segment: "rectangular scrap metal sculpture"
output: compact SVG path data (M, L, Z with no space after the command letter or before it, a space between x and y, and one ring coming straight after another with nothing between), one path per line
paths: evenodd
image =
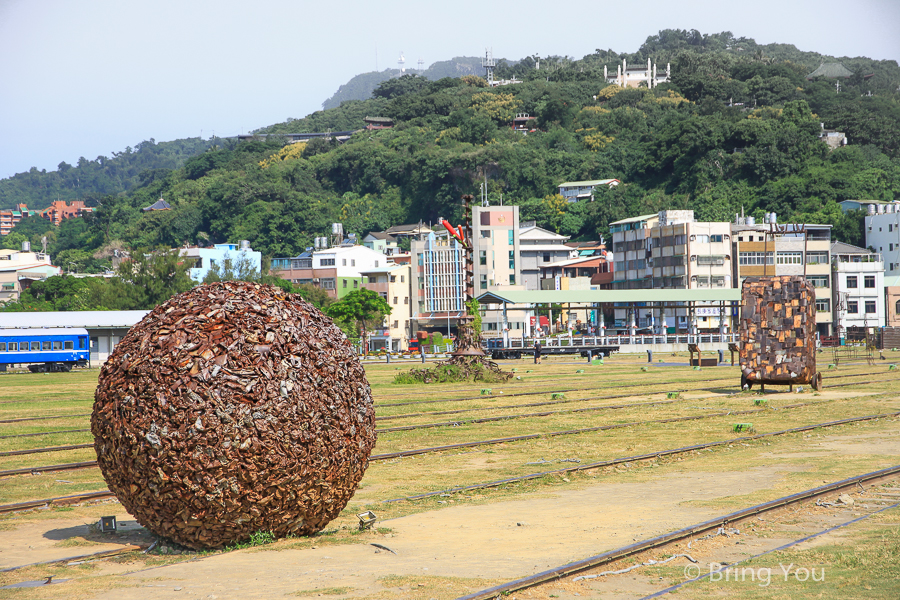
M739 351L742 389L748 389L755 383L784 385L809 384L816 390L821 388L821 375L816 369L816 315L814 287L802 276L776 276L772 277L749 277L744 280L742 288L742 312L740 322L741 341Z

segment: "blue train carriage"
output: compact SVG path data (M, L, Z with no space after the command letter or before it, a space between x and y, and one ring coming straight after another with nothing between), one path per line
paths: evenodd
M8 365L27 364L30 372L69 372L73 366L85 367L89 365L90 353L90 343L88 331L82 328L58 329L0 329L0 371L7 371Z

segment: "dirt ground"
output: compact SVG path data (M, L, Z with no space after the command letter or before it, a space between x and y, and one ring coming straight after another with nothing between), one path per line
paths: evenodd
M388 597L426 598L425 589L387 589L379 579L387 575L416 578L443 577L510 580L695 523L722 513L721 507L698 507L699 502L730 496L738 496L773 487L787 472L802 470L800 466L761 467L741 472L700 472L674 473L655 478L651 483L600 483L577 489L565 489L514 500L476 506L458 505L386 521L380 524L392 531L377 541L394 553L366 544L299 550L248 549L125 575L119 588L94 596L99 599L238 598L317 598L321 593L298 594L301 590L341 590L340 597L364 597L389 591ZM39 535L36 523L12 532L4 532L5 546L15 551L16 563L63 554L66 549L52 548L52 540L61 523L53 520L53 530ZM95 575L123 572L123 564L103 564ZM42 546L25 551L23 545L39 536L48 539ZM854 445L850 438L828 442ZM69 527L85 527L72 522ZM92 546L90 552L104 548Z

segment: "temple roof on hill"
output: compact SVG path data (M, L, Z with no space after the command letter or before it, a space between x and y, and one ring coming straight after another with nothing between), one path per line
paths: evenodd
M810 79L817 77L834 78L844 78L852 76L853 72L846 68L840 63L824 63L806 77Z

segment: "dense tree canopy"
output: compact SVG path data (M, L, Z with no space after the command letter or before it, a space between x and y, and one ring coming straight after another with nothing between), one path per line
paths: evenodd
M601 49L581 59L530 56L518 61L498 61L496 78L519 77L524 82L490 89L468 70L460 77L428 78L410 74L374 83L374 97L343 102L340 106L265 128L260 133L358 131L342 143L322 137L292 148L281 135L251 140L148 142L117 156L61 166L57 172L21 174L0 182L0 207L22 198L39 209L58 197L87 199L97 210L85 219L70 219L57 228L26 218L3 243L47 238L55 263L69 270L103 270L118 249L246 240L269 257L296 256L338 220L359 236L397 224L460 217L460 195L479 192L485 182L489 201L519 204L523 218L581 240L606 235L609 221L668 208L692 208L700 220L731 220L736 213L777 212L782 220L817 220L834 225L837 238L859 245L863 240L859 216L843 214L836 203L846 199L896 199L900 193L900 71L895 61L826 57L785 45L761 45L728 32L709 34L686 30L666 30L648 38L638 51L627 55ZM603 80L603 66L614 73L624 57L630 64L671 63L672 81L653 88L617 88ZM561 181L619 178L621 186L595 194L594 202L568 204L556 196ZM821 62L842 61L855 75L841 81L805 79ZM845 132L850 145L831 150L820 138L822 126ZM364 130L363 117L388 116L396 122L392 129ZM512 116L528 113L528 134L511 130ZM173 207L166 211L141 211L161 197Z

